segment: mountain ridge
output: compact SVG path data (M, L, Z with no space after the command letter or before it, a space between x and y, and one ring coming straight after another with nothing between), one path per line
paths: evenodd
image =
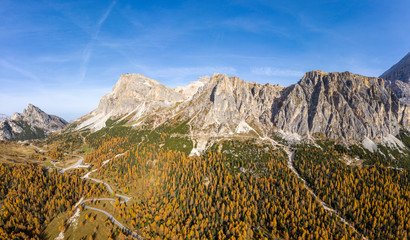
M23 110L21 114L16 112L12 115L10 119L3 119L0 124L0 140L25 140L29 139L42 138L47 136L54 132L61 130L67 126L68 122L63 119L59 117L54 115L50 115L46 113L39 108L31 104L29 104L27 108Z
M124 120L134 127L139 127L150 122L155 123L151 127L155 128L168 119L179 116L188 121L192 138L203 138L242 135L258 136L262 137L274 134L278 134L286 139L290 137L294 140L309 139L323 135L328 138L357 143L369 139L377 143L388 141L392 142L401 129L409 129L409 107L401 103L396 96L386 85L384 79L373 77L368 77L347 72L328 73L320 70L314 70L306 73L298 83L285 87L277 85L248 82L236 77L229 77L225 74L214 74L207 83L197 88L192 96L185 96L155 81L147 90L147 78L139 74L124 75L138 80L126 82L134 86L115 87L123 81L124 74L114 87L112 92L103 97L98 108L86 116L75 121L77 125L77 130L90 128L95 131L105 126L105 121L109 119ZM102 111L109 102L110 109L114 109L120 96L117 89L133 89L134 93L123 99L120 105L129 107L116 115L109 111ZM94 122L96 114L100 114L98 122ZM123 94L128 95L125 91L119 91ZM129 99L135 102L129 104ZM160 91L163 96L159 98ZM137 101L133 99L136 95Z

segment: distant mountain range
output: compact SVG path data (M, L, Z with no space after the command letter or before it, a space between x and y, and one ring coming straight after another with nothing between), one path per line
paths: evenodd
M0 140L25 140L30 139L43 138L47 136L51 133L61 130L68 124L65 120L59 117L52 115L47 114L37 107L31 104L29 104L27 108L21 113L14 113L10 119L5 119L1 120L0 127Z
M4 119L8 119L10 117L8 115L4 114L0 114L0 121Z

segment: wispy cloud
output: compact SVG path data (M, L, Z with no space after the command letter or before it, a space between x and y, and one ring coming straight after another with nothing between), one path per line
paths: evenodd
M101 27L110 14L117 1L113 0L103 15L99 20L96 27L95 31L90 40L87 44L83 51L82 64L81 63L80 74L80 81L82 82L85 78L87 72L88 66L92 53L94 46L100 32L101 28Z
M0 67L5 69L10 70L30 79L38 81L39 79L36 75L29 71L18 66L14 64L9 61L3 60L5 59L0 59Z
M288 69L283 69L268 67L254 67L256 68L252 68L251 71L252 74L268 76L272 76L291 77L301 77L305 74L303 72L299 71L292 70Z

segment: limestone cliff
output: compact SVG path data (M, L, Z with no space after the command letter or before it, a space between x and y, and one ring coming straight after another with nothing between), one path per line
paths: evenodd
M243 135L262 137L277 133L288 139L298 140L321 136L355 143L370 139L376 142L383 142L397 135L401 128L410 129L410 117L409 106L401 103L394 93L387 87L383 79L363 76L346 72L327 73L322 71L310 71L297 83L285 88L278 85L262 84L244 81L237 77L229 77L224 74L215 74L209 79L201 83L192 96L185 94L182 88L179 93L155 81L137 74L127 74L122 76L111 92L102 98L98 108L84 117L76 121L78 130L88 128L94 131L103 128L108 119L121 119L136 127L141 125L155 127L170 119L189 120L190 133L193 138L225 137Z
M129 119L137 120L144 115L166 108L172 107L175 103L185 100L185 97L160 83L152 79L150 79L139 74L123 74L113 88L111 93L106 94L100 101L98 108L85 116L75 121L74 123L78 124L77 129L89 128L95 131L105 127L105 124L108 119L118 119L123 117Z
M192 131L202 134L213 136L219 136L237 134L246 132L253 133L263 136L271 132L279 132L287 136L296 134L303 138L324 134L327 138L361 141L365 136L378 142L384 137L398 134L401 127L409 128L409 110L407 106L400 103L396 96L384 84L384 80L377 78L371 78L347 72L341 73L328 73L321 71L313 71L307 73L297 84L284 88L276 85L252 83L244 81L236 77L229 77L225 75L214 75L208 85L193 96L192 101L180 106L185 108L186 115L191 117Z

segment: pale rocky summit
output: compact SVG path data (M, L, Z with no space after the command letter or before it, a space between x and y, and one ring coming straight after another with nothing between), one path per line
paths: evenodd
M0 124L0 140L11 140L15 139L22 140L38 138L41 138L46 136L53 132L61 130L68 124L65 120L59 117L53 115L49 115L37 107L31 104L29 104L27 108L21 113L14 113L10 119L3 119Z
M138 119L144 115L166 108L172 107L176 102L180 102L185 100L184 96L156 81L143 76L139 74L123 74L113 88L111 93L105 95L100 101L98 108L85 116L75 121L74 123L78 124L77 130L87 128L94 130L98 130L106 126L105 124L108 119L117 119L122 117L135 120Z
M183 95L188 98L191 98L199 89L200 88L205 86L210 81L210 77L208 76L203 76L205 77L201 77L196 81L191 82L189 85L180 87L175 87L173 90Z
M410 104L410 52L398 62L380 76L380 78L386 79L389 86L394 91L401 101L407 104Z

